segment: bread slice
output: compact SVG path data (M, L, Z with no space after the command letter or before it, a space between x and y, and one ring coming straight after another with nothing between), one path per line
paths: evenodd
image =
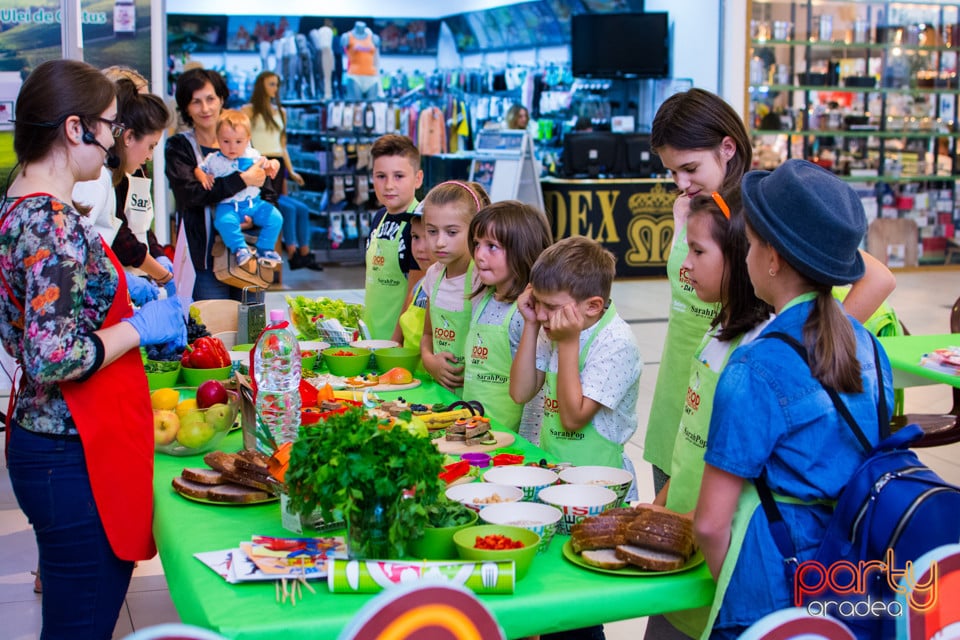
M269 456L258 451L244 449L236 453L234 461L235 467L239 470L245 470L265 475L269 474L268 464Z
M467 427L467 422L464 418L459 418L451 425L446 428L446 435L455 434L465 434Z
M571 537L571 546L575 552L583 552L591 550L612 549L620 545L627 544L624 536L620 533L611 533L613 534L580 535Z
M461 432L460 433L452 432L448 428L445 434L445 439L448 441L464 442L466 439L465 433Z
M181 473L181 477L192 482L207 485L216 485L221 484L225 481L221 472L208 468L184 468Z
M234 460L235 456L222 451L215 450L208 453L203 458L204 462L214 469L221 472L228 472L232 473L236 471Z
M483 445L493 445L497 443L496 436L488 432L475 437L466 437L465 442L466 446Z
M615 556L630 564L649 571L667 571L682 568L686 562L686 558L673 553L648 549L632 545L618 545L615 550Z
M628 564L627 560L620 559L614 549L600 549L598 550L590 550L584 551L581 555L582 560L589 565L603 569L614 570L625 568Z
M624 539L628 544L652 550L675 554L685 560L692 555L694 547L694 540L692 535L682 536L663 536L645 532L628 529Z
M234 503L244 503L264 501L271 497L268 493L251 488L232 484L226 484L211 487L207 496L208 500L219 502Z
M277 482L266 477L255 474L247 473L238 471L233 473L225 472L222 475L226 482L257 489L273 494L279 490L279 486Z
M207 499L212 486L202 484L186 479L181 476L177 476L172 479L172 483L173 489L178 493L190 497L198 499Z

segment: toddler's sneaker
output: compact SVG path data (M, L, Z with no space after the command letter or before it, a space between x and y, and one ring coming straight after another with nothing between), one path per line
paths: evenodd
M259 264L267 268L276 268L280 266L282 260L280 255L275 251L270 250L262 252L264 253L258 257Z
M252 252L246 247L242 247L235 252L235 258L238 266L244 266L256 255Z

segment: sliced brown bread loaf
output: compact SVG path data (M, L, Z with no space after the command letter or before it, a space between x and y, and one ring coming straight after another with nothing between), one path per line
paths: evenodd
M606 549L590 550L584 551L581 555L582 560L587 564L596 567L604 569L615 570L622 569L628 565L628 561L618 558L615 549Z
M225 481L221 472L210 468L185 468L181 473L181 477L187 480L204 485L216 485L221 484Z
M681 568L686 562L686 558L674 553L654 550L633 545L621 545L615 548L616 557L630 564L649 571L667 571Z

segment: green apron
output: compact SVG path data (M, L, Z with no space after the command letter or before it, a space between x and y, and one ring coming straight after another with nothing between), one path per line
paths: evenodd
M472 306L470 302L470 294L472 293L474 264L471 260L467 270L464 283L464 300L462 309L455 311L443 309L433 303L437 298L440 285L446 273L446 266L442 269L432 291L430 308L430 317L433 334L432 338L434 355L446 351L456 355L456 364L463 364L467 337L470 326ZM462 387L451 390L459 397L463 397L463 389Z
M704 466L703 456L705 451L716 388L723 367L742 339L742 335L732 341L719 369L712 369L701 358L702 352L716 334L718 329L707 332L697 349L691 369L685 402L673 452L670 485L667 497L666 507L681 514L695 510L699 495ZM672 625L692 638L700 635L704 628L710 611L709 606L665 615Z
M745 479L731 525L730 544L718 577L714 600L706 617L706 621L700 636L701 640L708 640L738 560L749 525L755 511L760 504L759 496L753 483ZM702 612L705 608L690 611L691 616L702 622ZM672 624L676 616L668 616Z
M418 307L414 303L422 291L422 280L414 286L411 303L401 314L399 318L399 322L403 335L403 347L408 348L415 348L419 351L425 322L426 309L422 307Z
M643 458L669 475L673 449L684 404L684 396L690 377L690 362L699 341L708 330L717 310L715 305L705 303L698 298L693 287L681 266L689 253L686 238L686 224L678 230L669 255L667 265L668 278L671 285L671 305L668 317L668 325L644 441Z
M364 319L373 339L391 339L406 300L408 280L401 268L399 258L400 242L407 222L400 223L397 232L389 239L378 237L381 227L392 216L387 212L371 235L365 258L366 265L365 280ZM412 211L418 203L415 199L408 211Z
M561 422L558 408L557 393L557 371L547 371L545 375L545 391L544 412L540 436L540 446L559 461L568 462L574 465L599 465L623 468L623 445L608 440L599 434L591 422L578 431L566 431ZM579 355L579 367L581 371L594 339L600 332L617 315L612 301L609 307L593 329Z
M511 305L502 324L480 324L478 320L493 295L493 290L489 289L477 307L467 335L465 348L466 362L464 376L463 397L472 400L479 400L487 410L486 414L493 417L504 427L517 433L524 406L514 402L509 393L509 377L513 356L510 342L509 327L517 307L516 302Z

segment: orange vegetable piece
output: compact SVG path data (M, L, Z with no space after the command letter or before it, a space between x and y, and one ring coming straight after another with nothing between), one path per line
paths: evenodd
M268 470L271 476L280 482L284 482L285 474L289 464L290 455L293 443L287 442L280 445L268 461Z
M413 374L408 370L401 367L396 367L389 370L380 376L381 380L391 384L407 384L413 381Z

